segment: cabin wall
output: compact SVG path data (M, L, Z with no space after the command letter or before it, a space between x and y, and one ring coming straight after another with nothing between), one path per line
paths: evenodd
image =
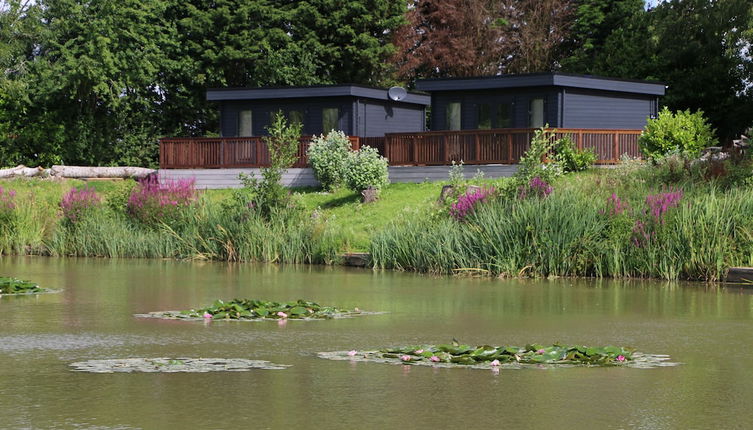
M221 135L225 137L233 137L238 135L238 124L239 112L243 110L252 110L252 120L253 136L260 136L267 135L266 127L270 125L271 114L280 110L286 113L293 110L302 112L304 118L302 134L307 135L322 134L322 113L324 108L339 108L339 129L349 135L353 134L352 116L354 103L352 97L335 97L337 98L314 99L290 99L270 101L229 101L219 102Z
M431 131L444 130L448 128L446 121L446 113L447 105L452 102L461 102L461 129L465 130L478 128L479 105L487 103L493 106L503 103L510 103L512 107L512 121L511 128L529 128L529 104L531 99L542 97L545 101L545 108L544 121L553 127L560 127L559 103L560 99L560 91L553 87L537 87L521 89L495 89L480 91L432 91ZM492 107L492 128L498 128L494 121L496 117L496 111Z
M657 114L657 96L576 89L566 88L564 92L563 117L563 128L617 129L644 129L648 118Z

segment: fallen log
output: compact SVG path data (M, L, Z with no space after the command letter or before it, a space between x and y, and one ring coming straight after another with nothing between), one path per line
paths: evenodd
M153 169L137 167L101 167L79 166L75 166L53 165L50 174L55 177L72 178L129 178L142 179L157 172Z
M48 172L44 169L40 167L35 168L27 167L23 165L18 166L13 168L4 169L0 169L0 178L27 177L46 176Z

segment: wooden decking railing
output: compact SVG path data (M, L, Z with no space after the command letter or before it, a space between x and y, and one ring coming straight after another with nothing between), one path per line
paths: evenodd
M216 168L230 168L263 167L269 166L270 161L268 148L261 137L221 137L215 138L195 137L187 138L160 138L160 169ZM298 152L299 159L293 167L305 167L308 163L306 152L312 136L303 136L300 141ZM350 139L353 149L359 149L359 137L351 137Z
M516 164L529 147L535 129L494 129L484 130L443 131L416 133L395 133L385 135L384 154L389 160L391 165L445 165L462 160L464 164ZM592 148L597 155L597 164L617 164L624 153L634 157L640 156L638 141L641 130L556 129L555 138L569 136L576 144L578 148Z
M516 164L529 147L535 129L495 129L485 130L442 131L413 133L394 133L381 137L350 137L352 147L356 149L365 145L372 146L389 159L389 165L445 165L462 160L466 164ZM220 168L263 167L269 165L269 152L261 137L231 137L225 138L164 138L160 140L160 169L190 168ZM579 148L592 148L598 156L597 164L616 164L624 153L632 157L639 157L640 153L637 141L641 131L634 130L556 129L555 137L570 136ZM311 136L301 137L298 153L299 159L294 167L304 167L308 163L305 155Z

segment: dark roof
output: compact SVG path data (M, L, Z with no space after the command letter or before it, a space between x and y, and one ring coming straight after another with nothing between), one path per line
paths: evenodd
M560 73L536 73L534 74L506 75L466 78L449 78L421 79L416 81L416 88L422 91L444 91L477 90L504 88L513 88L551 86L601 90L654 95L665 95L665 84L661 82L632 80L584 75L579 75Z
M386 101L390 100L386 89L350 84L344 85L332 85L289 87L230 88L224 89L209 89L206 96L209 101L244 100L266 100L300 98L315 98L348 96ZM414 92L409 92L406 98L396 103L402 103L417 104L427 106L431 104L430 95Z

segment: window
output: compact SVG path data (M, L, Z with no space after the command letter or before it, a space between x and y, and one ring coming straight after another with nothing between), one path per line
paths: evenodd
M326 134L332 130L339 130L339 108L324 108L322 112L322 132Z
M535 98L531 99L529 109L529 126L533 128L538 128L544 126L544 98Z
M253 123L252 119L253 115L251 110L240 110L238 118L238 136L253 136Z
M501 104L497 105L496 120L496 128L512 128L512 105L508 103L509 104Z
M302 127L303 125L304 114L300 111L295 110L291 110L288 114L288 120L291 125L294 124L300 124Z
M478 118L477 129L491 129L491 119L490 104L478 104Z
M452 102L448 104L446 110L446 128L449 130L461 130L461 106L460 102Z

